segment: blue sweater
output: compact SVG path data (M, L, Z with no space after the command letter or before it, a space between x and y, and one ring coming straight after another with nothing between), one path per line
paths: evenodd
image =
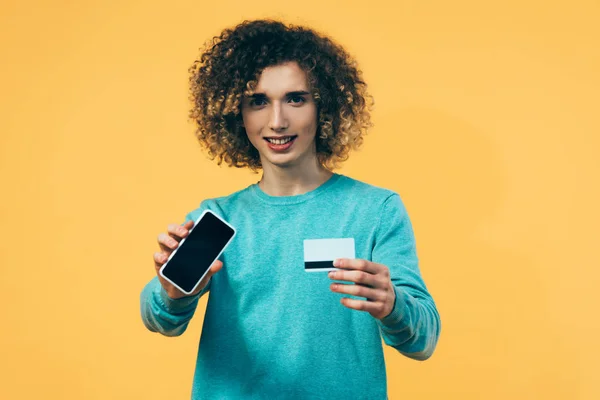
M148 283L141 293L141 313L144 324L150 330L168 336L183 334L194 313L200 296L210 291L198 353L192 393L192 399L386 399L387 388L382 340L409 358L424 360L432 355L440 333L440 319L434 302L420 274L412 225L399 195L386 189L376 187L336 173L329 180L316 189L301 195L277 197L268 195L255 184L228 196L203 201L197 209L187 215L186 220L195 219L206 209L212 210L237 228L237 235L220 258L225 264L199 295L176 300L169 299L156 277ZM355 238L356 257L383 264L389 268L396 293L396 301L392 313L380 321L367 313L347 308L340 303L340 297L354 297L330 291L331 281L326 272L304 272L303 239L350 238Z

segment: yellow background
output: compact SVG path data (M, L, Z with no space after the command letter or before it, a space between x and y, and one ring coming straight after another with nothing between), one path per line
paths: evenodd
M156 236L208 197L226 195L259 180L248 171L220 167L208 160L195 141L192 124L188 120L187 70L204 41L244 18L273 17L311 26L330 35L357 57L375 99L374 128L363 146L339 172L401 193L414 225L422 272L441 313L443 328L436 354L427 362L415 362L386 347L390 399L599 399L598 249L600 158L598 103L600 87L600 4L596 1L373 1L356 3L320 1L205 2L201 1L4 1L0 9L0 108L1 234L0 399L185 399L189 394L206 297L185 335L173 339L146 332L139 316L139 292L152 275Z

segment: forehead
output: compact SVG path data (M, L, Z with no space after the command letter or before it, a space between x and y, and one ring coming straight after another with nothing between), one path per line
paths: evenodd
M307 76L304 70L301 69L296 62L289 62L287 63L268 67L264 69L255 88L255 92L264 93L271 96L274 96L286 93L292 91L308 91L308 85Z

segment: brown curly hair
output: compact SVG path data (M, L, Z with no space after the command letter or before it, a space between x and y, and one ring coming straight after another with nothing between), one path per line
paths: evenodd
M317 156L320 163L328 169L338 168L340 162L347 160L350 150L357 149L363 143L363 136L371 126L370 112L374 103L355 61L340 45L310 29L267 19L242 22L232 29L226 29L205 44L200 56L189 69L190 99L194 104L188 116L197 124L196 136L202 146L207 149L211 159L218 158L219 166L223 160L231 167L248 167L255 172L261 168L261 161L257 150L250 142L241 123L241 106L243 97L251 95L263 70L268 67L294 61L306 72L313 98L317 106L318 124L316 136Z

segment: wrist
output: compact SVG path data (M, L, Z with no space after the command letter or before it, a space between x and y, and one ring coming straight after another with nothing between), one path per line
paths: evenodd
M186 295L180 292L178 293L169 293L161 285L159 295L160 301L164 306L166 310L173 311L179 310L187 308L191 304L197 301L198 295Z
M167 296L168 296L169 300L178 300L188 296L180 291L174 288L168 290L163 288L164 291Z
M394 287L395 298L393 307L390 313L378 321L385 326L391 326L397 324L404 318L406 311L405 309L406 305L406 297L407 295L404 291L397 287Z

